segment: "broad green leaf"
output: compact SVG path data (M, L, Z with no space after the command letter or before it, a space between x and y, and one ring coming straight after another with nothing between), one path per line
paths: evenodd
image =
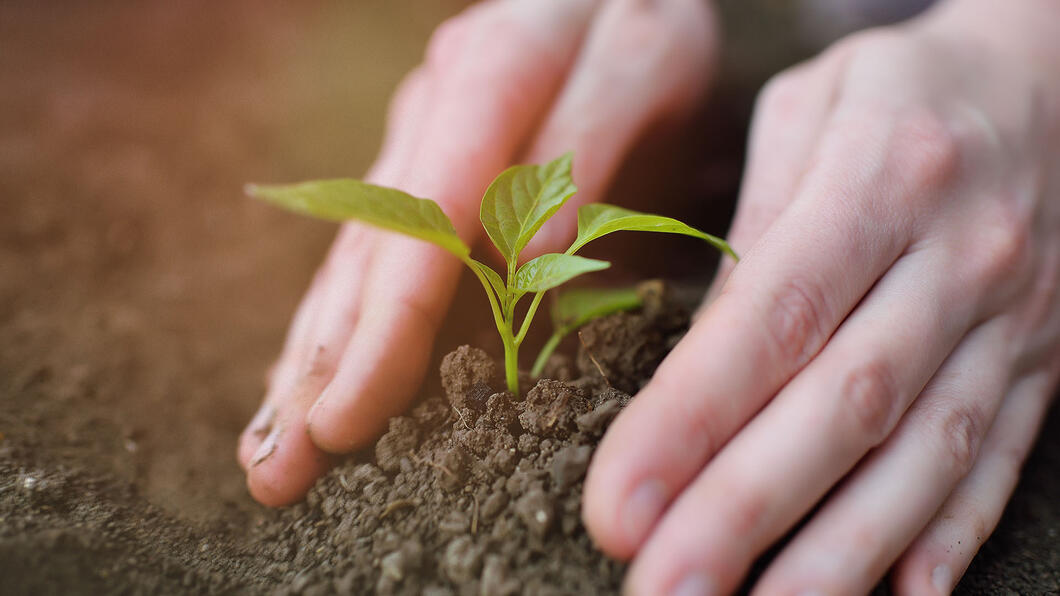
M417 198L395 189L378 186L352 179L331 179L288 185L246 185L247 194L299 213L333 221L355 220L424 240L436 244L462 259L469 255L470 249L457 235L450 220L434 201Z
M578 218L578 236L566 254L573 254L587 243L608 234L618 231L645 231L680 234L698 238L706 241L722 252L736 258L736 254L724 240L691 227L673 218L643 213L611 205L601 204L586 204L579 209Z
M490 267L472 258L468 258L468 264L484 275L495 292L499 301L503 304L506 298L507 290L504 282L498 273Z
M577 191L571 180L571 166L572 154L568 153L545 165L522 165L511 167L500 174L487 188L480 207L480 219L485 230L504 258L511 263L515 262L520 252L546 221Z
M610 262L556 253L549 253L536 258L526 263L519 268L515 276L514 287L519 292L542 292L560 285L577 276L590 272L609 268Z
M577 328L596 318L617 312L629 310L639 307L643 302L636 288L619 288L613 289L591 288L579 288L560 293L551 311L553 322L556 329Z

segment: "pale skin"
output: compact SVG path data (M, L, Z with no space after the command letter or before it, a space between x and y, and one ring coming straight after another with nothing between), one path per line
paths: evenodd
M949 0L911 23L856 34L771 80L758 98L741 196L729 239L743 257L738 266L726 262L689 332L607 432L586 479L583 516L594 541L609 555L633 561L625 585L632 594L717 594L737 588L753 560L820 502L820 506L755 584L757 594L862 594L888 572L898 594L948 594L997 522L1056 388L1060 362L1060 5L1051 0ZM424 63L407 77L393 100L384 148L367 179L438 200L468 243L480 240L476 205L488 181L510 163L542 162L573 149L577 204L600 199L621 160L650 123L691 111L708 90L718 39L712 6L700 0L493 0L473 7L437 30ZM460 263L434 246L355 225L346 225L300 307L270 378L265 403L240 440L239 454L253 497L271 507L298 501L336 455L366 446L408 404L426 373L432 342L462 272ZM562 250L573 236L575 208L566 207L529 251Z

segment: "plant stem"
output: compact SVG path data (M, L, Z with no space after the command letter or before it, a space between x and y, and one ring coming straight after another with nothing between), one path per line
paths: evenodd
M482 285L488 297L496 326L501 337L505 355L505 367L507 384L510 391L518 398L519 393L518 378L518 346L512 336L512 330L511 315L506 316L509 309L504 307L498 302L498 298L507 303L506 297L497 297L490 283L480 271L469 263L467 263Z
M517 345L521 345L527 333L545 292L538 292L535 295L524 318L519 331L515 339Z
M518 360L518 351L519 347L512 338L510 328L505 333L501 333L504 347L506 380L509 391L517 398L519 397Z

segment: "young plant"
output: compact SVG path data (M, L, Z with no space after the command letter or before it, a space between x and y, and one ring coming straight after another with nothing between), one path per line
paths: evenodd
M572 332L594 319L618 312L632 310L642 306L643 300L637 288L624 288L608 289L586 288L566 291L557 296L551 312L553 327L553 333L542 348L531 370L531 376L535 378L540 377L550 357L563 339Z
M504 276L470 256L470 248L456 233L451 222L435 201L417 198L395 189L378 186L352 179L319 180L290 185L247 185L246 193L302 214L334 221L356 220L433 243L449 252L466 264L477 277L486 292L503 346L507 387L513 394L518 395L518 350L526 336L544 293L577 276L609 267L609 262L574 255L588 242L617 231L649 231L681 234L702 239L734 258L735 254L724 240L697 230L674 219L642 213L605 204L588 204L578 210L578 237L565 252L545 254L519 265L520 254L540 228L577 191L571 179L572 154L568 153L547 164L514 166L501 173L488 187L481 201L480 220L486 232L507 264ZM528 293L533 296L520 324L516 325L516 306Z

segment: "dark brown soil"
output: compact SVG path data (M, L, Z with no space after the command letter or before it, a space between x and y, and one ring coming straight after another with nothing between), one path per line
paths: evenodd
M5 594L371 592L377 587L415 592L417 584L462 593L485 587L609 593L618 583L622 567L599 557L581 532L575 507L587 451L604 425L680 334L684 314L641 313L601 322L584 333L589 355L553 362L550 381L514 401L501 392L473 349L446 364L445 377L459 407L454 411L436 381L429 381L428 399L376 447L337 468L317 485L305 504L275 513L250 502L234 457L236 437L262 396L262 373L278 350L288 318L333 232L333 227L290 217L241 197L242 183L362 173L379 142L385 99L398 79L418 58L430 29L462 2L391 0L337 3L189 2L149 4L5 2L0 12L0 592ZM963 594L1060 592L1060 416L1054 410L1001 526L959 587ZM722 233L738 179L742 118L749 103L745 90L723 84L726 93L703 130L696 184L663 192L699 197L680 216ZM479 289L467 284L439 347L494 344ZM651 264L627 259L626 277L702 274L710 252L662 240ZM601 254L623 255L623 243L601 244ZM638 193L637 177L623 175L621 187Z
M581 483L597 440L630 396L608 386L594 369L569 382L541 380L521 400L504 391L492 359L482 351L464 346L443 359L443 379L448 399L437 397L424 401L408 415L392 419L389 432L378 441L372 462L351 461L335 469L312 489L306 503L291 508L259 529L264 541L275 546L264 551L267 578L293 593L352 593L373 586L378 594L584 594L617 592L625 566L609 560L593 547L580 521ZM608 326L637 325L637 316L617 316Z

